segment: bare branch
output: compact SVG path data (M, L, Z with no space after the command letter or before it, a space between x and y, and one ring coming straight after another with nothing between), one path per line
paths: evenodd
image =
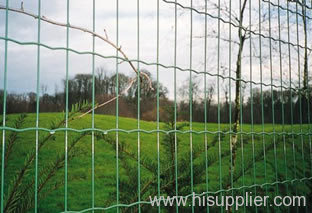
M129 83L126 89L119 93L118 96L116 96L107 101L100 104L98 104L86 112L82 114L71 119L72 120L78 119L83 117L91 112L112 102L122 95L127 93L128 91L132 86L136 80L137 78L135 77L131 79L130 79Z
M69 27L69 28L78 30L84 32L88 33L104 41L123 55L125 61L127 61L133 70L134 72L139 73L138 71L122 49L109 40L107 35L106 30L104 30L105 34L105 37L101 35L86 28L85 28L78 26L72 25L69 23L63 23L55 21L44 16L39 16L29 12L24 11L23 9L8 8L4 7L6 6L0 5L0 9L5 10L7 9L14 12L20 13L25 15L30 16L36 19L39 19L45 22L55 25L65 27ZM154 90L152 86L152 82L148 75L144 72L140 72L140 75L142 75L148 80L149 84L149 89Z
M221 40L226 42L230 42L235 44L238 45L239 45L239 42L235 41L236 40L231 40L231 42L228 38L224 38L220 37L220 41ZM211 38L218 39L219 37L216 35L207 34L206 37ZM194 38L203 38L206 36L194 36Z
M304 7L308 9L312 9L312 7L310 7L306 4L301 2L298 0L288 0L288 2L298 3L301 7Z
M105 28L104 30L105 36L108 41L108 36Z
M219 7L219 5L213 2L209 1L209 2L214 8L212 9L220 9L220 11L224 13L227 17L232 19L233 22L233 19L236 23L237 24L239 23L239 19L234 10L229 11L231 10L226 6L228 5L224 5L224 7Z
M67 24L55 21L44 16L38 17L40 16L24 11L24 10L22 5L21 9L8 8L4 7L6 6L0 5L0 9L7 10L19 13L29 16L30 16L36 19L39 19L48 23L55 25L64 27L68 27L74 29L91 34L93 36L98 38L102 40L108 44L122 54L124 58L124 61L127 61L130 66L135 73L144 76L147 80L149 85L149 89L154 90L152 86L152 82L149 76L144 72L138 72L138 71L133 64L129 59L125 53L121 48L121 46L119 46L119 47L109 40L106 29L104 29L105 37L101 35L86 28L85 28L78 26L72 25L69 23ZM117 96L103 103L97 105L81 115L78 116L71 119L71 121L77 119L77 118L81 118L96 109L104 106L110 103L115 100L120 96L123 94L127 93L128 91L136 80L136 78L134 78L130 80L130 81L127 88L123 91Z

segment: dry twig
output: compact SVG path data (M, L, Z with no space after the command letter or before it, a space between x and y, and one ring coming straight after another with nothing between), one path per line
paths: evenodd
M95 110L108 104L115 100L122 95L127 93L128 91L132 86L136 80L136 78L131 78L133 79L130 79L129 83L126 89L121 92L116 96L109 100L100 104L95 105L94 108L92 108L86 112L82 114L71 119L72 120L78 119L88 114L94 110Z
M134 72L141 75L145 78L147 79L149 85L149 89L154 90L152 86L152 82L149 76L144 72L138 72L138 71L133 64L129 59L125 53L121 48L121 46L118 47L118 46L111 41L109 39L106 30L104 29L105 36L103 36L86 28L85 28L78 26L72 25L69 23L63 23L55 21L44 16L39 16L35 14L26 11L22 8L20 9L12 8L8 8L2 5L0 5L0 9L5 10L7 10L23 14L29 16L30 16L36 19L39 19L45 22L55 25L65 27L67 27L91 34L93 36L98 38L102 40L121 53L124 58L124 61L128 62L128 63ZM95 105L94 110L103 106L115 100L121 95L127 92L131 87L135 81L135 78L130 80L128 87L117 96L101 104ZM90 109L90 110L79 116L77 117L80 118L91 112L94 109Z

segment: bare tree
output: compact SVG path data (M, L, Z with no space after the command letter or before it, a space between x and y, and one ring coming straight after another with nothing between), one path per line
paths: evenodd
M209 115L211 108L213 100L214 89L214 85L212 85L207 89L206 94L207 92L207 116L209 116ZM208 122L208 117L207 119Z
M306 8L305 4L301 4L302 14L303 27L304 35L304 71L303 82L303 86L304 92L308 87L308 58L307 41L307 25L306 12ZM305 0L302 1L305 2Z
M233 134L231 137L231 144L232 160L230 160L231 165L229 169L229 174L231 177L232 171L234 174L235 168L236 159L237 143L237 138L238 138L237 134L240 122L240 116L241 94L241 70L242 54L244 46L244 44L246 40L246 31L243 30L243 25L244 13L246 6L247 0L244 0L242 6L240 4L239 23L238 33L239 41L239 48L237 56L236 65L236 69L235 96L234 117Z
M307 41L308 37L307 32L307 24L306 7L305 0L301 0L303 1L301 2L298 0L289 0L289 2L295 2L296 4L296 11L299 4L302 13L301 15L303 27L304 43L304 59L303 78L303 91L307 91L306 90L308 87L308 46ZM297 15L298 17L298 14ZM299 73L299 70L298 71Z

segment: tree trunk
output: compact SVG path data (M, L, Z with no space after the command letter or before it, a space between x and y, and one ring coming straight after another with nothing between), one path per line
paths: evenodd
M306 16L306 12L305 7L306 6L302 5L302 18L303 22L304 36L304 66L303 83L303 90L305 94L308 87L308 59L307 42L307 29Z
M236 156L237 146L237 134L240 122L240 116L241 94L241 67L242 55L245 39L246 41L246 32L243 33L242 25L244 12L246 6L247 0L244 0L243 5L240 11L239 28L238 32L239 40L239 49L237 57L236 66L236 75L235 92L236 90L235 99L234 117L233 134L230 139L231 145L232 158L230 159L229 176L229 180L231 180L231 175L234 173L235 169ZM229 188L231 184L229 181L228 188Z

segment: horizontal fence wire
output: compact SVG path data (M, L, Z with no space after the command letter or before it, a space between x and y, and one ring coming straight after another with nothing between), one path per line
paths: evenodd
M4 43L4 54L2 116L2 147L1 170L1 212L10 212L11 208L18 211L14 204L16 194L12 193L8 196L9 190L6 169L6 151L9 139L8 132L20 133L35 132L35 153L24 158L27 166L13 181L13 191L18 188L27 171L34 162L33 181L32 185L34 193L29 210L40 211L41 176L42 172L39 167L43 133L48 133L46 139L63 132L64 168L62 184L63 196L62 212L88 212L112 210L123 213L128 207L135 212L148 212L152 202L147 199L148 184L143 172L150 167L156 169L150 182L156 190L152 191L160 200L161 195L169 195L163 192L164 176L173 177L170 183L172 194L178 197L190 198L194 196L219 195L240 195L250 190L256 195L272 193L274 195L287 194L304 195L308 196L312 194L311 190L301 191L297 184L302 182L311 188L312 172L312 158L310 109L311 89L309 72L311 61L311 47L312 1L280 1L260 0L256 1L242 0L225 2L224 9L221 1L200 1L191 0L185 1L155 0L156 22L156 48L155 59L150 61L142 60L142 21L141 0L134 1L136 22L135 57L127 57L120 44L120 0L116 0L115 17L116 36L114 42L110 41L105 30L105 35L96 31L96 0L92 0L92 30L70 24L71 1L66 0L66 23L57 22L42 15L42 1L38 0L38 10L36 14L24 10L22 1L21 8L10 8L10 1L6 0L5 5L0 5L0 9L5 15L5 33L0 38ZM36 90L35 127L10 127L5 120L11 116L7 111L9 60L9 42L22 46L36 46ZM65 109L62 122L54 128L42 128L40 122L40 80L44 74L41 69L42 51L43 47L47 50L65 52ZM91 188L87 195L91 200L91 205L87 208L79 210L71 210L69 174L73 133L90 134L90 158ZM92 76L91 103L89 107L91 128L80 129L70 126L70 122L79 122L80 117L71 112L70 99L70 53L90 56L92 60L90 70ZM103 59L114 59L115 73L115 113L114 128L98 128L96 124L96 111L98 104L96 100L96 57ZM115 172L113 201L97 206L96 194L106 190L96 187L97 178L96 159L103 150L96 150L97 138L113 134ZM120 90L121 63L127 63L136 76L130 83L129 88L136 87L135 101L137 112L134 125L131 129L121 128L123 119L119 108L124 91ZM143 66L155 67L156 84L150 86L156 93L155 129L150 130L144 129L141 108L143 108L141 93L144 77L148 82L150 77L144 73ZM168 50L173 57L173 64L162 63L160 47L161 4L174 10L173 38L173 49ZM161 119L161 106L160 81L161 69L173 72L172 129L162 129L165 124ZM11 13L31 17L37 20L37 41L20 41L9 34L9 21ZM136 165L131 167L135 172L131 173L137 180L129 185L135 185L134 199L123 201L125 171L130 168L123 168L125 147L122 141L124 134L136 133L136 140L132 145L136 151L128 155L134 160ZM66 29L66 46L51 46L41 41L42 22ZM204 80L203 108L203 131L195 130L194 119L196 104L193 85L198 75ZM179 25L180 11L189 21L188 45L187 49L189 57L184 67L178 64L179 33L185 29ZM178 116L179 110L177 79L182 72L189 75L187 89L188 119L180 121ZM195 37L195 14L204 18L203 53L202 67L198 68L194 65L195 51L194 41ZM217 125L208 122L208 80L210 76L216 81ZM80 51L71 47L71 30L79 31L92 36L92 51ZM208 49L210 44L207 37L209 29L208 19L214 23L212 27L216 33L216 74L208 69ZM146 166L144 148L144 134L155 136L154 143L156 152L156 168L152 165ZM162 157L165 153L163 139L166 135L172 140L170 169L165 170L161 165ZM271 95L271 123L265 123L264 114L264 87L268 87ZM285 120L286 103L277 104L276 90L283 96L286 91L290 93L290 124ZM101 53L96 49L96 37L110 45L117 52L112 55ZM264 53L263 40L268 41L269 82L264 83ZM245 112L242 92L247 84L249 88L248 95L250 107L249 111ZM222 40L228 43L228 66L222 63ZM261 129L257 132L254 114L256 104L260 105ZM283 38L281 30L281 13L285 13L287 20L287 39ZM252 4L257 8L258 30L252 30ZM184 146L186 159L179 160L181 154L180 135L188 135ZM228 122L222 123L221 106L228 103ZM198 154L194 151L197 147L196 136L203 136L201 145L205 149ZM278 17L277 35L272 35L272 16ZM221 92L224 81L228 91L225 104L222 101ZM200 165L197 155L201 157L203 161L200 183L198 183L198 169ZM274 83L274 67L278 64L280 78ZM255 102L254 90L258 85L260 92L260 102ZM248 81L242 70L242 60L249 62L244 69L249 72ZM226 211L223 207L217 209L205 207L206 212ZM283 68L288 69L289 82L285 83ZM298 124L294 120L294 110L299 110ZM222 27L228 30L227 38L222 38ZM295 109L294 94L298 96L299 106ZM186 210L194 212L200 211L192 205ZM249 57L243 58L243 48L248 50ZM169 212L184 210L176 205ZM268 24L268 34L263 33L264 24ZM281 125L276 119L277 113L281 113ZM197 193L198 185L204 186L202 193ZM158 206L155 211L162 212L166 207ZM266 22L262 22L263 12L268 16ZM273 51L277 52L278 62L274 61ZM189 170L185 177L181 167ZM250 122L243 121L245 116L250 116ZM258 168L264 169L264 174L258 174ZM238 35L238 42L234 38L234 30ZM298 75L298 83L291 77ZM214 6L213 11L208 6L209 2ZM183 122L187 123L187 127L180 127ZM301 43L303 34L307 41ZM214 152L215 158L210 157L210 152ZM299 25L303 21L303 33ZM308 205L305 210L310 211L312 207ZM288 49L283 56L282 49ZM233 50L239 53L233 57ZM291 21L295 21L290 31ZM253 50L259 54L254 57ZM228 17L221 15L225 11ZM238 13L233 9L238 6ZM292 41L291 36L294 36L296 41ZM258 206L251 210L258 211ZM273 44L278 45L275 51ZM253 42L258 42L256 48ZM287 58L287 64L282 59ZM265 130L269 125L270 131ZM281 164L285 168L278 168ZM295 70L293 64L298 66ZM244 212L248 211L244 206Z
M74 53L81 55L93 55L106 59L116 59L121 60L125 62L138 62L144 65L153 66L159 66L163 68L170 69L176 69L183 72L188 72L190 71L197 74L208 75L212 77L217 77L224 80L226 79L236 81L240 81L246 84L251 83L255 85L271 86L274 88L279 89L277 88L282 88L286 90L292 90L296 92L299 90L295 87L291 86L288 87L283 85L284 86L273 84L260 82L247 80L240 78L237 79L233 77L225 76L220 74L216 74L208 72L201 71L194 69L184 68L177 66L172 66L159 63L148 62L134 59L126 59L122 57L110 56L106 56L96 52L78 51L70 48L62 47L52 47L48 45L42 43L32 42L26 42L18 41L14 39L6 38L0 36L0 39L5 40L6 40L22 45L33 45L37 46L38 45L46 48L52 50L67 50ZM223 67L221 68L228 69L227 67ZM235 70L230 69L233 71Z
M240 135L277 135L300 136L311 136L312 134L311 132L305 132L307 133L301 132L301 133L281 131L283 132L253 132L247 131L249 132L241 131L234 132L232 131L203 131L187 130L183 131L179 130L167 130L169 131L158 129L160 130L151 130L137 129L133 129L129 130L120 128L116 129L106 129L106 130L95 128L73 129L75 128L59 128L55 129L39 128L32 127L34 128L24 128L18 129L10 127L1 127L1 130L5 130L18 132L35 131L37 130L50 133L52 135L56 133L57 132L69 131L79 133L91 132L93 131L105 134L107 134L111 132L121 132L129 134L131 133L135 133L139 132L148 134L157 133L165 133L163 134L177 133L184 134L193 133L198 135L203 134L209 134L214 135L218 134L225 135L233 134Z

